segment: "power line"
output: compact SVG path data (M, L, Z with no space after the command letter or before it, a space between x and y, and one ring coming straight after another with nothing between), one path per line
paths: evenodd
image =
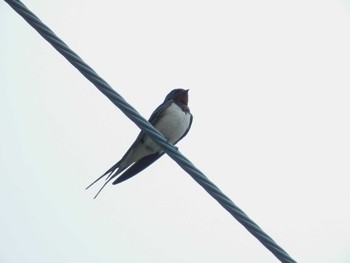
M214 184L184 156L171 144L167 141L161 133L157 130L117 93L112 89L108 83L104 80L59 38L35 15L21 2L17 0L4 0L20 15L44 38L61 54L106 96L113 103L131 120L144 132L152 138L155 142L161 146L163 150L217 201L253 235L269 250L282 262L290 263L295 262L286 252L238 207Z

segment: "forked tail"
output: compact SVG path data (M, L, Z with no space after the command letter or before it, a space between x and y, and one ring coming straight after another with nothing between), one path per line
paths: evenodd
M88 189L97 182L101 179L107 175L106 181L97 193L94 198L95 199L106 185L118 174L116 172L113 176L113 174L119 166L120 165L120 161L119 161L108 170L101 176L98 178L87 187L86 186L86 190Z

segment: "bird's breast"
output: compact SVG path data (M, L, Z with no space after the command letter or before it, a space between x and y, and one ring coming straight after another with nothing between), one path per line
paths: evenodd
M168 140L172 143L177 142L184 134L188 129L190 125L191 119L191 115L189 111L184 111L181 107L174 103L173 102L170 106L165 109L163 114L161 115L159 119L155 124L155 128L161 132L165 137Z
M191 123L191 115L189 111L184 111L181 107L174 103L172 103L166 108L162 114L160 114L159 119L154 123L154 127L161 132L168 141L174 144L176 142L186 133ZM149 153L153 153L162 150L149 136L145 136L144 140L143 145Z

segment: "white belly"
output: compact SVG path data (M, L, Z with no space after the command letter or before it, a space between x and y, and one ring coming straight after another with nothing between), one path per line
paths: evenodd
M164 117L162 118L156 123L155 128L161 132L171 143L173 143L179 140L187 130L190 124L191 116L189 112L183 111L177 104L173 103L165 110Z

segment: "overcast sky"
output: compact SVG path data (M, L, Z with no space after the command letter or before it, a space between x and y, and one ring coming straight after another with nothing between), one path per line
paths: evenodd
M178 145L179 149L227 195L298 262L350 262L350 193L349 189L350 161L350 1L327 1L191 1L45 1L31 0L24 3L147 119L169 91L178 87L191 89L189 105L194 117L191 131ZM59 54L3 1L0 1L0 262L149 262L153 263L176 262L261 262L279 262L276 258L264 247L167 155L132 179L119 185L106 187L97 200L92 200L100 185L85 191L85 187L120 159L139 133L138 128L117 108Z

